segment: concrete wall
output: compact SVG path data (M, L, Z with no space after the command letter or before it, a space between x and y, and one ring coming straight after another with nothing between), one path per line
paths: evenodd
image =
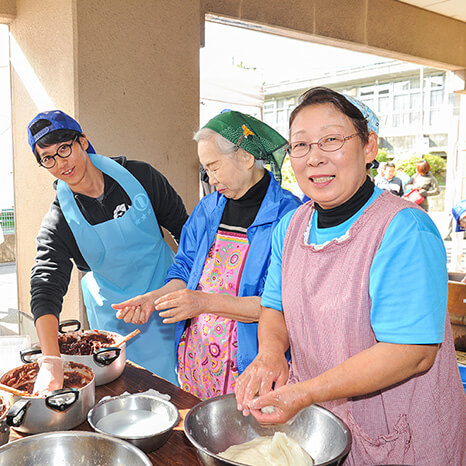
M152 0L150 1L81 0L77 2L76 21L77 40L76 87L79 118L89 128L88 133L97 152L102 151L107 155L120 154L149 162L165 174L185 201L190 211L198 201L198 161L196 149L192 136L198 127L199 87L199 33L200 15L198 2L189 0L177 1Z

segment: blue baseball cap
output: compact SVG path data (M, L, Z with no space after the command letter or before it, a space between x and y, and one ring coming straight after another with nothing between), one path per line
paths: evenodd
M53 110L51 111L41 112L29 123L27 131L28 131L28 142L33 152L34 152L35 144L45 135L61 129L78 131L79 133L83 133L82 129L77 121L65 113L59 110ZM31 128L38 120L47 120L51 124L46 126L36 133L32 135ZM90 142L87 151L89 153L96 153Z

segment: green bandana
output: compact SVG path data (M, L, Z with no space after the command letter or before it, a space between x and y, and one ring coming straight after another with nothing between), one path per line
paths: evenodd
M281 168L286 154L285 149L287 142L279 133L269 126L261 121L249 115L234 111L224 111L209 121L204 127L213 130L234 144L243 149L255 157L255 159L262 160L270 164L271 169L277 181L281 184Z

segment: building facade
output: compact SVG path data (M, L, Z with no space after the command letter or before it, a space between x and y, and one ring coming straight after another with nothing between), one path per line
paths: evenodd
M299 96L309 88L317 86L325 86L355 97L364 102L377 114L380 120L380 146L388 149L395 159L411 155L431 153L446 157L460 109L460 96L454 93L454 73L432 68L428 68L393 60L386 60L368 67L349 68L312 76L305 80L266 84L264 90L265 97L264 106L264 120L283 134L288 135L288 117L297 104Z

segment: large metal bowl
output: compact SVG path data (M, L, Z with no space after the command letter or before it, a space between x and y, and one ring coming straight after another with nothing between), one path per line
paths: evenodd
M221 458L216 454L225 450L232 445L240 444L251 440L259 436L271 436L276 432L283 432L296 441L309 453L314 460L316 465L338 465L350 450L352 438L351 433L346 424L328 410L316 405L303 409L290 424L278 425L271 427L263 427L251 416L244 417L238 409L234 394L230 394L211 399L200 403L191 409L186 416L184 422L184 431L190 442L194 445L203 464L207 466L220 465L237 465L242 464Z
M139 394L117 396L99 402L88 412L88 422L95 431L113 436L131 443L146 452L150 452L159 448L168 440L179 420L179 413L176 407L170 402L151 396ZM150 413L154 420L160 419L163 427L159 430L149 428L150 432L145 435L131 435L131 417L129 411L133 411L138 414L142 411ZM107 423L107 425L111 424L111 428L107 430L103 430L101 420L113 414L112 421ZM118 419L115 423L115 414ZM106 419L110 421L111 417Z
M14 465L31 466L41 465L54 466L75 466L80 465L119 466L123 465L140 466L150 466L151 462L145 454L134 446L115 438L97 433L78 431L66 431L33 435L10 443L0 448L0 466L10 466Z

